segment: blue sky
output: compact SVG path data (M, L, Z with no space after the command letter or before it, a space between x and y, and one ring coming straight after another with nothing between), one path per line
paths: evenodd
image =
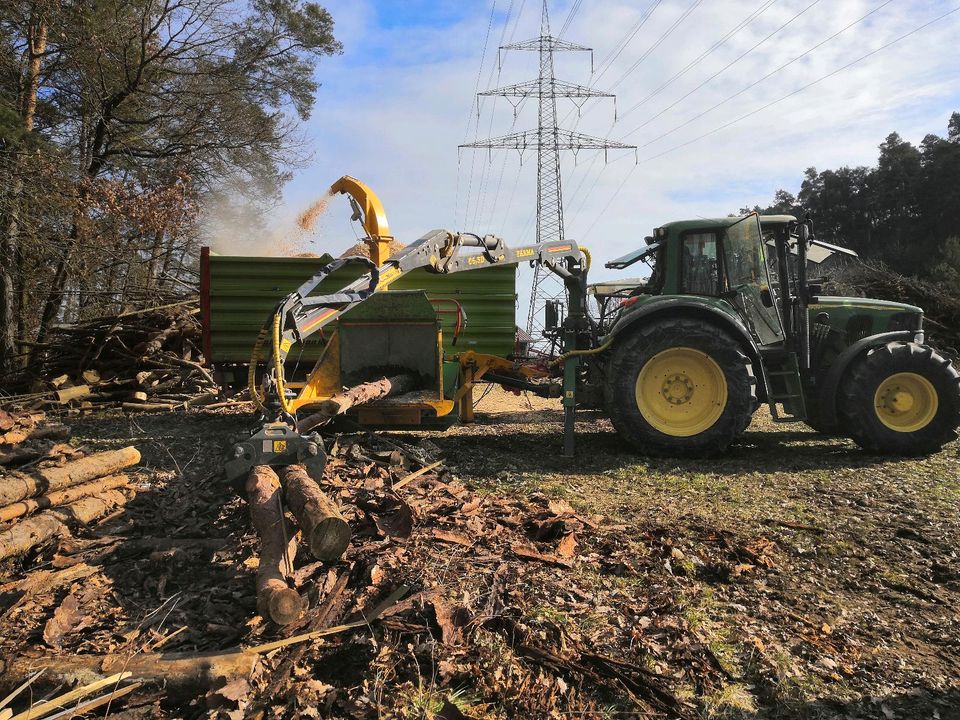
M769 201L780 186L796 192L804 168L874 164L877 144L893 129L917 143L928 131L943 134L951 111L960 110L960 11L785 101L697 141L700 136L808 84L960 4L960 0L821 0L802 13L815 0L703 0L685 15L693 0L663 0L614 61L604 65L653 1L583 0L564 38L595 48L596 74L591 77L589 60L572 53L557 57L557 77L603 89L615 86L620 116L615 124L610 103L594 100L579 120L571 105L560 103L560 116L567 128L640 145L638 166L632 154L611 153L607 165L587 151L563 157L567 236L589 247L600 264L638 245L653 226L675 219L722 214ZM507 53L498 68L496 45L535 36L539 29L539 1L468 2L413 0L331 0L325 3L334 17L345 54L321 62L316 77L322 84L312 118L302 128L309 156L296 171L271 224L278 233L292 226L292 219L341 174L351 174L372 184L384 201L394 234L407 243L434 227L498 233L512 244L534 242L535 158L457 151L459 143L537 125L534 103L522 105L516 118L506 101L485 100L477 117L473 91L536 77L534 53ZM355 242L346 202L336 198L308 242L311 249L339 252ZM565 0L549 5L555 32L563 25L572 3ZM630 114L625 112L705 53L705 57ZM800 12L798 19L758 48L749 49ZM850 24L855 24L804 57L793 60ZM752 87L757 80L787 62L787 67ZM711 81L706 80L745 53L744 57Z

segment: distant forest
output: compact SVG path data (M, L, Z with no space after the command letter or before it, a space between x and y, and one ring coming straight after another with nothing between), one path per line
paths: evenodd
M849 167L820 171L813 167L806 169L798 195L780 189L769 207L742 208L741 213L756 211L763 213L811 214L818 238L856 250L864 259L880 262L902 273L941 283L960 295L960 112L954 112L949 120L946 137L928 133L917 148L894 131L880 145L876 167Z

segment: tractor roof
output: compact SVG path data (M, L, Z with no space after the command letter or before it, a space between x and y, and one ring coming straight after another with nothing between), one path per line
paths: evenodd
M658 230L662 229L666 233L681 233L693 230L715 228L724 228L729 227L743 220L748 216L732 216L720 218L702 218L670 222L663 225ZM762 225L780 225L797 220L794 216L782 214L784 215L760 215L759 218ZM661 237L658 233L657 237Z

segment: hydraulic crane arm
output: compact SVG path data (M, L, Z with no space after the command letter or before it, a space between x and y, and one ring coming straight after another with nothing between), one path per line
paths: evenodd
M498 237L434 230L400 251L378 267L372 260L361 257L348 257L333 261L280 301L259 333L250 362L248 379L251 398L264 414L266 422L248 439L235 445L225 463L228 477L239 482L253 465L285 465L303 463L315 477L321 477L326 460L322 440L317 433L299 434L294 409L285 386L284 363L292 347L303 342L376 293L386 290L390 284L408 272L420 268L439 274L453 273L495 265L506 265L526 261L541 264L560 276L569 290L572 304L582 308L588 255L574 243L556 242L510 248ZM341 267L358 264L364 267L364 272L358 279L334 293L312 295L320 283ZM266 364L261 390L257 382L257 367L264 360ZM565 383L569 397L573 397L572 375ZM461 255L465 247L476 251ZM485 357L485 363L494 362L495 358ZM473 368L471 378L479 377Z
M481 236L435 229L400 251L378 268L368 258L358 257L341 258L327 265L281 301L262 330L251 368L257 363L266 335L271 337L267 369L273 372L272 383L269 374L264 387L287 415L292 415L283 392L283 364L292 347L308 338L375 293L386 290L391 283L412 270L421 268L440 274L454 273L494 265L514 264L523 261L541 264L562 277L569 278L583 267L585 256L577 244L568 242L544 243L509 249L501 238L491 235ZM338 269L351 264L364 265L365 271L361 277L335 293L315 296L310 295L323 280ZM462 248L479 248L479 253L461 254ZM251 371L251 393L258 398L253 376Z

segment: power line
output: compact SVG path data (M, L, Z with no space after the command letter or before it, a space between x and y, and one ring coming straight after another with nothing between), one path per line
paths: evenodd
M647 142L642 147L646 147L672 134L678 130L688 125L743 94L779 72L805 57L890 4L894 0L885 0L884 2L856 20L852 22L814 46L768 73L744 88L707 109L693 116L683 123ZM632 133L625 133L625 137Z
M701 62L741 30L746 27L755 20L779 0L765 0L758 9L749 14L749 15L707 50L699 56L642 100L631 108L619 118L621 120L674 82L691 69ZM583 186L587 176L595 165L599 155L596 155L590 162L584 174L570 198L570 203L574 200ZM597 176L587 193L577 212L585 206L587 199L592 192L593 188L599 180L599 176ZM738 58L738 60L743 57L764 42L759 43ZM786 24L781 26L774 34L780 30L799 16L799 13ZM701 87L710 81L708 80L697 87ZM711 77L716 77L719 73ZM608 133L608 137L612 133ZM692 91L687 96L696 90Z
M725 66L669 105L662 109L646 121L626 134L633 134L657 119L687 98L697 92L753 52L793 23L812 8L821 2L821 0L815 0L798 12L788 20Z
M641 65L669 36L680 24L702 4L703 0L694 0L691 4L681 15L660 37L618 80L611 85L611 90L615 88L621 83Z
M478 112L477 127L474 139L479 138L479 99L476 93L479 89L487 49L496 9L496 0L493 0L482 52L475 85L475 93L468 113L467 124L464 136L464 142L469 138L469 131L473 116L473 111L475 104ZM465 216L469 211L470 199L472 194L473 174L476 160L475 155L471 159L471 166L468 191L467 192ZM458 167L455 196L454 225L458 214L459 204L460 172L460 158L458 153Z
M764 0L760 7L749 15L710 47L648 95L634 105L621 115L620 120L636 110L684 75L718 49L741 30L745 28L779 0Z
M694 138L655 155L645 158L640 162L645 163L659 158L695 143L783 102L807 90L812 87L843 72L898 43L935 24L960 10L958 6L936 17L830 72L778 98ZM627 180L639 165L634 165L621 184L611 196L601 212L587 230L585 234L590 232L625 186Z

